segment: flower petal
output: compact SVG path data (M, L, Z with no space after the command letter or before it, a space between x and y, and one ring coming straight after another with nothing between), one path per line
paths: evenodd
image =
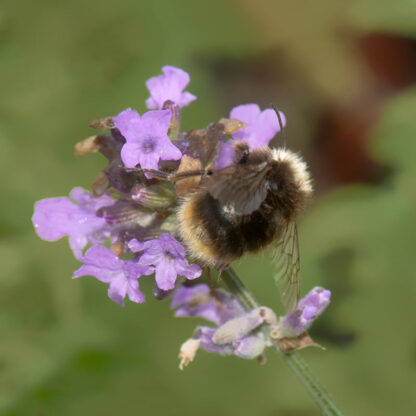
M245 128L239 130L233 134L234 137L243 140L247 135L248 127L256 124L257 119L261 112L260 107L256 104L253 103L249 104L245 104L234 107L230 112L230 119L236 119L245 122L248 126Z
M177 261L177 268L176 268L179 275L186 277L188 280L192 280L197 278L201 276L202 272L202 270L199 265L195 264L192 264L188 265L185 259L182 261Z
M156 282L159 288L163 290L169 290L174 288L177 275L175 265L173 261L163 261L156 265L156 272L155 276Z
M151 134L160 137L166 138L169 140L167 133L169 128L172 115L171 110L158 110L154 111L149 111L143 114L141 119L140 128L141 128L140 135L147 135Z
M218 160L216 167L217 169L221 169L225 167L229 166L233 163L234 159L234 152L232 144L232 140L227 142L223 143Z
M201 293L206 293L210 291L209 285L203 284L199 284L194 286L188 287L183 285L178 288L175 292L173 296L171 304L171 308L175 308L182 305L189 303L196 294Z
M105 283L110 283L114 277L114 275L119 271L110 270L91 265L83 265L73 273L73 278L76 278L86 276L92 276Z
M54 241L66 235L70 235L70 245L76 257L80 258L83 250L87 243L105 236L106 239L108 233L106 221L96 215L96 211L99 207L111 204L115 201L109 196L95 197L90 194L81 188L75 188L71 193L75 200L79 202L79 206L66 197L44 199L36 202L32 220L36 231L41 238L48 241ZM95 237L94 236L97 232L101 233Z
M101 208L106 206L110 206L114 204L115 200L108 195L104 194L100 196L94 196L84 189L80 187L74 187L70 193L70 198L78 203L82 208L93 211L96 211Z
M70 233L73 220L79 213L79 207L67 198L65 196L60 198L50 198L41 200L36 202L34 212L32 219L37 234L43 239L49 241L55 241L64 236Z
M233 138L236 140L243 140L247 142L251 149L266 147L280 129L279 122L274 110L268 109L261 111L258 105L254 104L245 104L233 108L230 113L230 118L234 118L246 123L248 126L233 133ZM284 127L286 121L285 117L281 111L280 113Z
M123 145L121 152L121 158L125 166L129 168L133 168L139 163L141 148L140 144L135 142L128 142ZM152 164L152 169L157 169L158 166L157 163L159 159L157 157L156 164Z
M86 264L91 265L105 269L113 270L117 270L123 267L123 261L112 251L108 248L100 245L96 245L89 248L86 252L82 260Z
M120 132L126 140L134 140L135 136L135 131L140 124L141 119L139 113L135 110L128 108L117 115L113 120L115 126Z
M162 108L165 101L170 100L182 107L187 105L197 98L188 92L182 93L183 89L187 86L190 80L189 74L181 69L171 66L165 66L162 68L163 74L149 79L146 84L151 96L150 98L145 101L149 109Z
M140 291L139 286L138 279L129 279L129 284L127 289L127 293L131 301L137 303L143 303L145 302L145 298L144 294Z
M124 274L121 272L116 275L110 283L108 290L108 294L109 298L115 302L119 303L124 308L124 299L127 293L129 284L128 280Z

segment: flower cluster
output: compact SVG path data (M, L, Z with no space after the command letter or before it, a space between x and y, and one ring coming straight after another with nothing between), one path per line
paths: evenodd
M183 344L180 351L181 368L192 361L198 348L223 355L235 355L241 358L250 359L262 356L266 347L286 338L295 339L299 336L306 333L316 317L322 313L329 303L330 297L330 292L319 287L312 289L299 303L294 312L277 320L276 316L272 310L263 306L246 311L241 303L232 295L221 289L210 289L205 283L190 287L182 286L173 295L171 307L176 309L175 316L201 317L217 325L217 327L203 326L197 327L192 338ZM262 326L268 327L266 331L258 330ZM305 343L298 343L297 348L304 347ZM317 345L311 339L307 345Z
M212 289L205 284L190 282L202 276L202 267L188 259L186 249L176 237L176 209L184 190L157 176L156 172L177 172L186 158L195 160L207 157L202 148L211 146L215 150L210 153L211 165L217 168L228 166L233 160L233 142L245 140L251 149L267 146L280 128L276 115L270 108L263 111L255 104L245 104L232 109L228 118L211 124L205 129L180 132L180 110L197 98L185 90L191 78L184 70L166 65L162 70L163 74L150 79L146 83L150 96L146 101L147 111L140 115L136 110L126 109L116 116L94 121L91 127L110 132L92 136L77 144L76 151L78 155L100 151L108 160L108 166L99 173L90 193L81 188L73 188L69 197L50 198L37 201L32 219L36 231L42 239L52 242L68 235L71 248L75 256L82 264L72 277L91 276L108 285L108 297L123 306L126 296L132 302L143 303L146 296L140 291L139 280L146 276L154 276L156 298L172 297L172 307L176 309L175 316L198 316L213 322L217 327L198 326L192 339L182 350L182 363L190 362L189 349L201 348L224 355L232 354L244 358L253 358L261 355L272 339L261 329L265 323L286 336L297 336L304 331L329 303L329 292L317 289L303 300L293 314L277 319L272 311L264 307L247 312L235 297L223 289Z

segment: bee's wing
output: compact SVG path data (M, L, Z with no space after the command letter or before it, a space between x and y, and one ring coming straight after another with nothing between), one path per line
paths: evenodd
M207 185L208 192L223 205L225 205L233 209L234 213L238 215L247 215L258 209L267 196L268 188L266 177L270 167L265 163L255 166L230 166L214 172Z
M287 314L294 311L298 302L300 290L300 261L298 239L296 222L292 221L283 229L281 236L277 243L274 260L278 270L275 276L276 283L280 292L281 298Z

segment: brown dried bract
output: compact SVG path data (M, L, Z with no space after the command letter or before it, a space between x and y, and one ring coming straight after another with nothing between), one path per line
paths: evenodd
M275 341L279 347L283 352L287 354L297 350L312 346L320 348L325 349L323 346L316 342L305 332L297 337L291 338L283 338Z
M231 119L223 118L219 120L219 123L223 125L224 127L224 133L227 134L231 134L243 128L247 127L247 123L245 123L237 119Z
M105 118L94 120L89 124L89 128L90 127L97 130L104 130L111 129L115 127L114 125L113 118L111 117L105 117Z
M100 136L98 135L94 135L96 136L91 136L79 142L75 145L75 152L77 156L83 156L88 153L92 153L97 152L100 150L101 146Z

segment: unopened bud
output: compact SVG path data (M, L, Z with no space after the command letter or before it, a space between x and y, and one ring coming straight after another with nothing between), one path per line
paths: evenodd
M278 337L276 338L289 338L296 337L308 330L314 321L325 309L328 305L330 301L331 292L320 287L315 287L299 302L294 312L288 315L281 317L277 325Z
M174 188L170 183L166 182L162 182L151 186L147 186L140 184L134 186L131 191L131 198L136 202L142 206L154 210L167 208L173 204L176 198Z

